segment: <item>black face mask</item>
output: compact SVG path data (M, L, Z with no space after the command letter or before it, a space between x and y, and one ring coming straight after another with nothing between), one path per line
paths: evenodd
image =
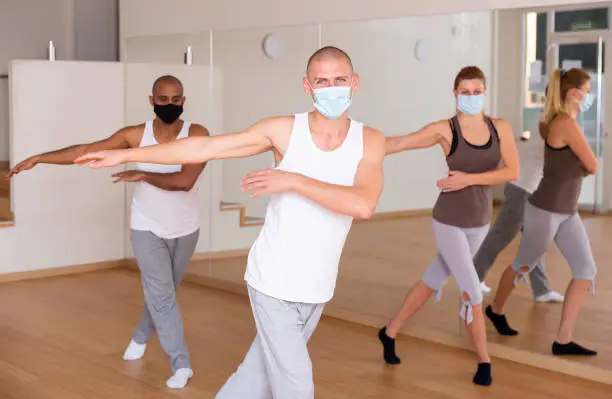
M154 104L154 110L155 114L166 124L171 124L176 121L183 112L183 106L181 105L170 104L164 105L160 105Z

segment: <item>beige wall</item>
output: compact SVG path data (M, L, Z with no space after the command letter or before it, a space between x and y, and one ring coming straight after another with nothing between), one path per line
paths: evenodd
M111 61L118 60L119 51L118 48L119 23L118 18L119 13L118 4L118 0L72 0L74 4L75 54L75 59L79 60L98 61Z
M440 0L433 1L395 0L336 0L332 1L314 0L307 2L295 0L260 0L256 1L234 0L181 0L179 5L175 2L164 0L120 0L120 30L122 39L135 36L141 36L186 33L211 29L227 29L314 24L342 21L374 19L434 14L444 14L482 10L517 8L536 6L551 6L565 4L579 4L603 2L587 0Z
M498 74L496 94L498 116L509 121L517 137L522 131L522 84L524 80L523 73L523 40L524 35L523 18L523 10L505 10L499 12L499 26L496 46L498 55L497 62Z
M412 132L431 122L451 117L455 109L455 100L452 93L454 77L462 66L474 64L480 66L487 76L491 74L492 38L491 12L486 11L462 14L429 16L330 24L322 25L322 44L339 45L350 54L362 79L362 87L355 97L351 113L356 118L377 128L389 136ZM377 211L394 211L432 208L438 193L435 182L448 171L439 147L425 150L403 153L385 158L385 187ZM417 60L414 55L414 44L423 37L431 41L434 55L430 61L424 62ZM464 31L453 33L452 26L465 26Z
M122 186L110 184L110 175L114 170L90 170L84 167L62 167L42 165L11 180L11 202L15 217L15 227L0 229L0 273L39 269L120 259L124 256L125 219L124 190ZM12 155L17 159L23 159L33 154L64 147L77 143L98 140L124 124L123 67L118 63L93 63L25 61L15 63L11 73L12 86L17 89L12 97L11 110L12 135L11 139Z
M56 47L56 56L58 60L73 60L112 61L118 59L118 0L0 0L0 75L7 74L10 59L46 59L48 41L53 40ZM5 106L8 102L8 92L3 88L7 83L6 78L0 77L0 161L8 161L8 122L4 115L9 112Z
M264 118L276 115L289 115L311 109L311 102L302 89L302 83L307 57L318 48L318 26L297 26L289 28L277 28L269 30L233 30L213 32L213 63L225 75L224 98L224 127L226 132L239 131ZM264 154L253 158L223 161L223 196L225 200L248 204L250 214L256 216L264 216L267 203L267 197L252 199L240 190L240 180L251 171L272 167L274 163L272 154ZM276 34L284 40L285 54L280 59L270 60L262 52L262 41L267 33Z
M455 74L465 64L478 64L490 76L492 60L492 17L489 11L471 13L418 17L261 29L239 29L175 35L130 38L126 42L126 57L129 62L182 62L182 53L187 45L192 45L196 64L211 62L224 74L223 106L224 110L223 132L242 130L261 118L312 110L311 100L304 93L301 84L307 58L322 44L333 44L345 49L352 56L356 70L361 74L361 86L351 109L351 116L390 135L404 134L415 130L432 121L450 117L455 107L452 85ZM377 211L393 211L430 208L437 197L436 180L446 172L446 167L438 148L396 155L387 159L385 171L385 190ZM223 161L223 200L247 204L250 215L264 216L267 198L251 199L239 190L240 179L250 171L270 167L274 160L267 154L255 158ZM284 42L285 52L281 58L272 60L263 54L261 42L268 33L278 35ZM431 40L435 57L427 62L418 61L414 55L414 46L422 37Z
M180 65L80 62L14 61L11 73L11 116L12 130L11 151L14 158L20 160L35 154L82 143L100 140L127 124L141 123L154 117L148 99L153 79L164 73L171 73L181 78L192 90L184 114L186 119L220 130L223 110L212 98L223 99L223 75L207 66L191 67ZM40 165L32 170L20 174L11 180L11 206L15 216L15 226L0 229L0 274L120 259L133 255L129 238L131 196L133 184L112 184L111 173L124 168L92 170L87 167ZM249 248L259 231L259 227L240 227L239 212L220 212L222 184L221 177L222 163L207 166L199 181L201 231L197 251L204 252Z
M0 161L7 160L9 159L9 103L8 79L0 79Z

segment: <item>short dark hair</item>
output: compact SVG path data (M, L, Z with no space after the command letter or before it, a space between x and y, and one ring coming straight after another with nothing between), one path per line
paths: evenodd
M344 51L334 46L326 46L319 49L310 56L307 63L306 73L308 73L310 67L313 61L316 61L328 58L344 58L348 63L351 67L351 71L353 71L353 66L352 61L349 55Z
M178 84L181 88L181 93L183 90L183 85L181 81L176 77L172 75L164 75L156 79L152 87L152 93L155 94L155 90L158 85L162 83L171 83Z

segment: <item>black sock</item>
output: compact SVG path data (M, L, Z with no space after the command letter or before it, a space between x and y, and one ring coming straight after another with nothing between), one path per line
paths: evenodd
M561 344L557 342L553 342L552 350L553 354L558 356L561 355L580 355L593 356L597 354L597 352L592 350L587 349L579 345L572 341L566 344Z
M474 384L485 386L489 386L492 382L491 369L491 363L479 363L477 371L473 379Z
M507 336L514 336L518 335L518 331L512 329L509 325L505 315L501 315L497 314L492 311L492 307L489 305L486 309L486 314L495 327L497 331L500 335Z
M388 364L399 364L401 361L399 357L395 353L395 339L389 337L386 333L386 326L379 330L378 336L383 346L384 350L383 352L385 361Z

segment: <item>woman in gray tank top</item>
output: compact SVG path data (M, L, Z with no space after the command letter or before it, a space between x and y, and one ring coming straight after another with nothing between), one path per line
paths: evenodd
M549 91L545 107L545 120L548 131L544 152L543 178L526 206L524 216L524 229L517 256L512 264L503 273L493 304L485 311L501 335L515 335L519 333L508 326L504 313L504 307L516 284L532 270L545 253L550 241L554 240L571 268L573 277L566 291L560 326L552 351L554 355L596 355L595 351L589 350L571 341L574 325L587 290L593 289L596 268L587 234L576 208L584 175L597 173L598 162L576 120L578 114L587 110L593 102L589 75L581 69L575 68L568 71L558 70L553 73L549 82Z
M400 360L395 353L395 337L405 322L417 312L434 292L439 300L444 285L450 275L454 277L461 291L462 302L460 315L465 321L479 359L479 364L473 382L479 385L490 385L492 381L490 359L488 354L484 318L481 306L483 299L479 279L474 266L473 257L487 234L492 213L492 186L514 180L518 177L518 159L510 125L504 120L490 118L484 114L485 76L478 67L471 66L462 69L455 79L454 90L457 101L457 114L449 120L444 120L430 124L413 134L387 139L387 154L413 149L428 148L439 144L444 151L449 169L449 176L438 181L438 187L441 191L433 211L433 229L438 249L438 255L419 282L410 291L397 314L379 332L379 338L383 345L385 362L396 365ZM504 166L499 166L502 159Z

